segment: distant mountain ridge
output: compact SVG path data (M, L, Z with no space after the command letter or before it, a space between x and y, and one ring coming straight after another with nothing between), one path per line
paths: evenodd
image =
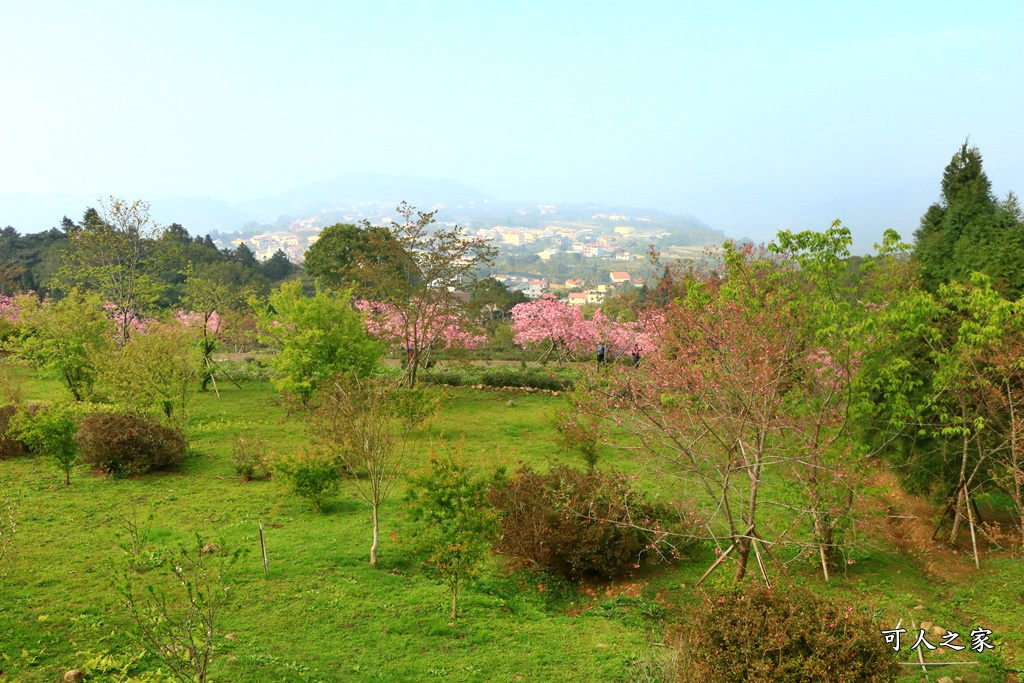
M512 224L540 224L546 221L590 219L592 215L625 213L632 217L645 216L675 228L707 233L715 238L723 234L691 216L669 214L656 210L606 206L598 203L560 204L553 210L537 203L498 201L476 189L456 181L369 173L351 173L305 185L273 196L230 203L206 196L152 195L141 197L150 202L154 218L162 224L179 223L193 234L236 232L247 223L274 223L281 217L303 218L362 207L371 215L392 211L403 200L423 210L438 209L441 220L505 222ZM10 225L22 232L39 232L59 225L63 215L78 221L87 207L96 205L97 198L71 195L0 194L0 227Z

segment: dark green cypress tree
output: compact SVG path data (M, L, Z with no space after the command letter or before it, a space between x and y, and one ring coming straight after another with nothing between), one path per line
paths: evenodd
M942 282L967 280L972 272L982 272L993 278L1005 295L1015 298L1024 292L1024 240L1019 205L1011 194L1004 203L997 201L992 192L991 183L983 169L981 152L965 141L944 171L941 185L942 197L926 211L915 234L915 257L920 266L922 281L927 290L934 292Z

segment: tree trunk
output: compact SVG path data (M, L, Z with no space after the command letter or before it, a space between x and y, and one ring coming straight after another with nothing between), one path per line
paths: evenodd
M760 480L760 474L762 469L763 457L762 447L764 442L759 438L754 462L753 469L748 471L750 479L748 509L745 521L746 529L743 539L735 540L738 550L736 574L734 580L736 584L744 578L748 559L751 548L751 538L756 527L756 514ZM740 443L741 452L743 447Z
M452 606L451 619L457 619L458 597L458 587L457 583L453 585L453 593Z
M379 545L379 529L378 506L375 503L372 507L373 541L370 552L370 564L375 567L377 563L377 553Z
M746 570L748 558L751 548L751 542L749 536L736 540L738 550L736 571L734 577L734 583L739 583L744 578Z

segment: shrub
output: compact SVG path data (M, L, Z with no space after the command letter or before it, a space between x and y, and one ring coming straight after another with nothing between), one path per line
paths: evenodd
M824 682L837 683L878 683L896 680L900 667L870 616L856 607L817 596L804 588L792 587L776 591L761 587L714 596L706 594L681 634L679 668L675 680L691 683L716 683L723 681L750 683Z
M427 562L439 575L452 591L451 619L457 618L459 589L473 582L490 553L492 543L498 528L496 511L487 499L489 484L486 480L473 476L457 457L461 451L461 445L455 453L431 454L426 467L416 476L411 477L406 499L411 520L419 522L416 533L419 543L431 552Z
M444 369L440 370L432 370L428 373L424 373L420 378L424 383L451 386L464 386L474 383L475 377L468 373L455 369Z
M235 442L234 464L236 473L240 475L244 481L248 481L259 476L268 476L268 451L264 442L258 436L241 436Z
M50 457L64 474L64 484L70 485L70 473L80 456L79 450L74 438L77 428L74 413L66 406L55 405L30 412L26 410L21 411L10 421L10 429L35 452Z
M464 386L478 384L498 388L509 387L543 389L561 391L572 387L572 381L543 370L515 368L491 368L480 371L472 368L463 368L446 367L423 374L424 383L452 386Z
M572 383L552 373L509 369L493 369L484 372L481 377L481 383L486 386L497 387L520 387L560 391L571 387Z
M595 469L598 460L600 440L601 424L598 418L577 413L569 414L560 411L554 418L553 425L556 433L554 439L555 443L563 447L567 453L572 452L579 454L590 469Z
M293 493L309 500L317 511L321 511L324 500L339 489L343 473L342 466L335 458L316 453L303 451L295 454L279 457L274 464L274 469L288 481Z
M318 289L313 297L306 297L300 279L283 283L270 296L267 302L252 300L259 322L260 341L278 346L278 352L270 358L271 367L279 374L272 381L280 391L297 395L304 405L323 383L344 372L363 377L370 376L379 366L386 347L367 333L363 318L351 305L351 293L338 294Z
M18 413L18 406L13 403L0 406L0 460L11 458L27 454L29 451L25 444L11 431L11 421Z
M667 505L653 503L634 490L626 477L556 466L547 474L540 474L529 468L522 468L510 479L493 488L490 495L492 503L502 512L502 533L496 549L539 567L553 571L571 580L586 578L613 578L635 571L643 562L677 557L676 549L670 545L666 522L676 513Z
M221 382L225 377L238 382L249 381L269 381L277 377L274 371L261 360L250 356L242 362L223 360L218 361L215 367L215 375Z
M113 476L120 477L176 467L182 462L187 448L184 435L180 430L167 427L148 417L130 414L94 412L85 418L75 437L84 462Z

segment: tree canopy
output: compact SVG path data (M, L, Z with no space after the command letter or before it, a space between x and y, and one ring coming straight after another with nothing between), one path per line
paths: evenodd
M967 282L972 272L980 272L992 278L997 288L1010 298L1018 298L1024 291L1024 221L1017 198L1011 193L1002 201L993 196L991 183L982 166L982 155L976 146L971 146L965 141L945 169L941 184L941 198L926 211L916 232L914 255L919 264L923 286L933 293L945 282Z

